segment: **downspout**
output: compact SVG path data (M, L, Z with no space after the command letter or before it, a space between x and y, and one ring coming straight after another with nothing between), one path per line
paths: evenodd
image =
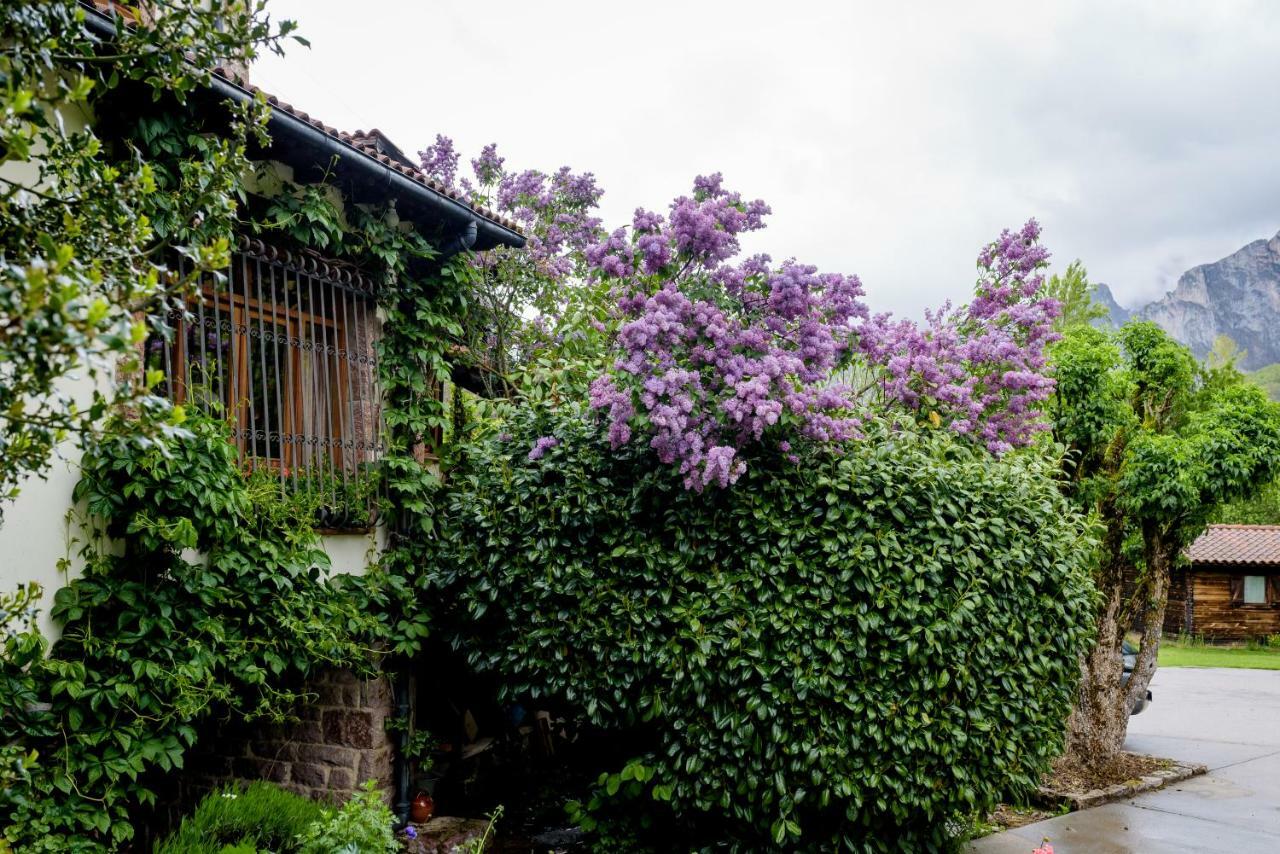
M395 798L394 809L399 827L404 828L409 822L411 805L409 763L405 755L408 746L411 705L409 674L403 668L397 674L394 680L394 696L397 718L404 725L397 730L396 749L394 760Z
M441 260L445 260L463 251L469 250L476 244L478 235L478 225L476 217L472 217L458 234L446 241L441 249Z

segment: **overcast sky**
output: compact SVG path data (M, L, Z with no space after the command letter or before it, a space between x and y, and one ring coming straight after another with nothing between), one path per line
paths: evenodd
M313 46L261 60L252 81L343 130L378 126L411 155L441 133L454 137L467 158L495 140L509 167L593 170L604 188L603 215L608 226L627 222L635 206L662 209L700 173L723 171L728 186L772 203L770 228L752 238L747 248L862 276L873 308L912 315L945 299L968 300L978 248L1004 228L1037 216L1058 269L1076 256L1130 308L1159 296L1191 265L1212 261L1280 228L1280 7L1276 2L924 2L585 2L270 0L272 14L296 19Z

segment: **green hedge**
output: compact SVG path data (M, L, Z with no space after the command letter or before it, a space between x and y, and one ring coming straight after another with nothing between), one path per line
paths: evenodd
M611 452L588 417L564 408L557 414L516 414L504 434L467 449L468 463L452 477L432 576L440 601L453 603L444 625L476 669L501 674L507 697L560 705L633 746L633 761L607 775L582 820L605 836L633 832L632 845L695 847L728 842L740 848L926 849L948 844L971 815L1032 782L1059 748L1092 618L1085 526L1055 488L1052 464L1027 452L998 460L941 432L892 432L875 426L842 456L815 453L796 465L761 458L732 489L691 494L643 448ZM561 440L538 461L527 460L529 448L543 434Z

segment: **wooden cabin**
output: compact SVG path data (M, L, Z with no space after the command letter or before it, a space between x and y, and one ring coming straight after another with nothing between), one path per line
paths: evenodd
M1165 633L1186 633L1214 640L1241 640L1280 633L1280 525L1222 525L1212 525L1187 549L1188 564L1173 572L1164 626Z

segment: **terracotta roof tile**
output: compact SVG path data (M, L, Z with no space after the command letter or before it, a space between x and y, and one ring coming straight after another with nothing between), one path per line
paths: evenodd
M402 156L398 148L377 127L368 131L358 130L353 133L340 131L312 117L307 113L243 80L232 70L220 67L213 70L216 75L252 93L263 92L268 103L274 107L306 122L332 137L349 145L361 153L393 169L440 194L467 204L476 214L517 234L523 234L519 226L513 221L483 206L468 204L457 189L446 187L432 179L411 163L388 155L379 149L379 140Z
M1220 524L1211 526L1187 549L1187 556L1193 563L1212 564L1280 565L1280 525L1234 525Z

